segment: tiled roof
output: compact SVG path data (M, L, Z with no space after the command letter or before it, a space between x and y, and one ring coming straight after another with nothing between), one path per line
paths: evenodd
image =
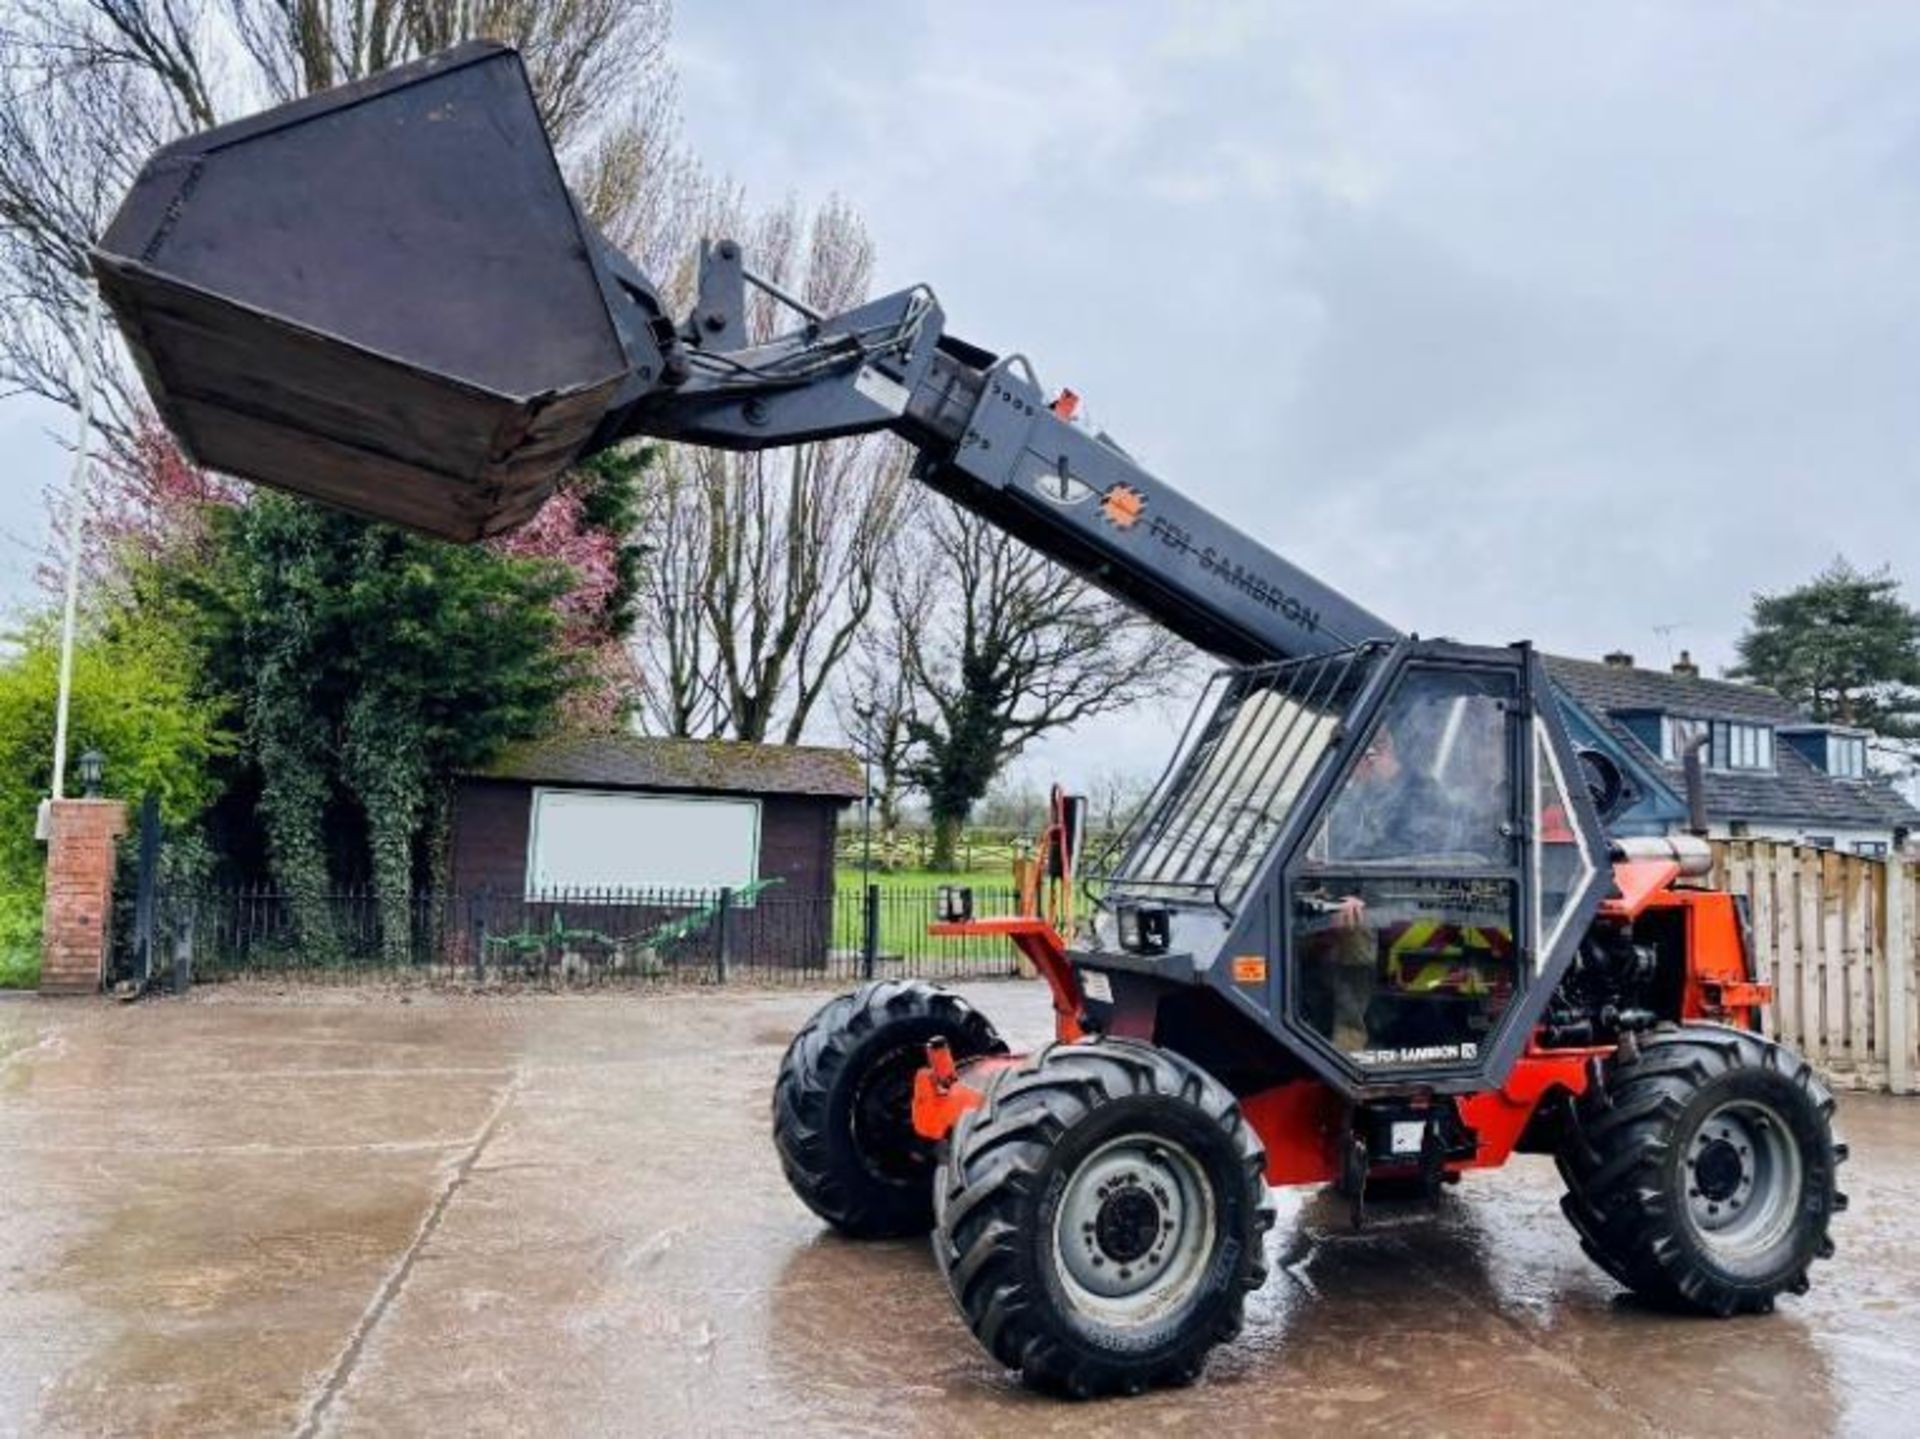
M1757 686L1546 655L1547 668L1558 685L1632 755L1667 776L1677 793L1682 792L1681 766L1664 762L1615 717L1627 713L1655 711L1686 717L1751 721L1782 727L1807 724L1806 715L1776 692ZM1896 826L1920 829L1920 812L1881 779L1839 780L1820 771L1782 739L1774 744L1774 771L1704 770L1703 794L1709 819L1789 822L1845 828Z
M850 752L833 748L619 735L560 736L515 746L475 774L488 778L586 786L754 794L804 795L851 800L865 792L858 762Z
M1778 725L1805 724L1807 718L1789 700L1762 686L1627 667L1549 655L1545 659L1553 678L1586 706L1614 713L1657 711L1688 717L1756 721Z

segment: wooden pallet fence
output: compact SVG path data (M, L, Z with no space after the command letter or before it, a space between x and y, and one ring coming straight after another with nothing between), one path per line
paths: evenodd
M1715 841L1714 882L1747 898L1758 976L1774 984L1775 1000L1764 1016L1770 1034L1804 1054L1838 1085L1913 1093L1920 1070L1920 925L1920 866L1899 859L1880 860L1764 840Z

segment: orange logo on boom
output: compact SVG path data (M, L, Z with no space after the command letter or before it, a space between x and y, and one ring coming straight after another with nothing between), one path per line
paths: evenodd
M1118 528L1130 528L1137 522L1145 506L1145 498L1139 491L1125 484L1115 484L1104 495L1101 506L1104 517Z

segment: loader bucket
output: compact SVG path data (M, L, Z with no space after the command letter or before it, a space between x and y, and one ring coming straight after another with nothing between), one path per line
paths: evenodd
M454 540L474 540L528 520L587 441L631 365L609 311L610 284L597 242L564 186L517 53L477 42L169 145L150 159L93 255L97 276L162 416L196 462L343 508Z

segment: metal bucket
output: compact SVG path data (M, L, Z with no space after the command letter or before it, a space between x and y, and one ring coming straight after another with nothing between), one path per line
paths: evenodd
M340 507L458 541L497 533L530 518L583 447L634 363L616 329L600 244L566 190L516 52L476 43L174 143L149 161L93 255L101 285L164 419L197 462Z

